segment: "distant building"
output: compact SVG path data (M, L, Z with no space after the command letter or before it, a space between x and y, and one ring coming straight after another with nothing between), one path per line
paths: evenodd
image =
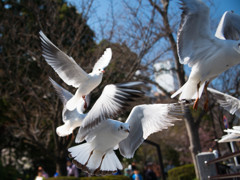
M175 92L179 87L178 79L177 78L177 74L172 70L174 67L174 62L171 60L166 60L164 61L159 62L155 64L154 63L154 67L155 73L154 74L155 80L158 84L169 92ZM162 91L158 89L158 92L161 93L162 93Z

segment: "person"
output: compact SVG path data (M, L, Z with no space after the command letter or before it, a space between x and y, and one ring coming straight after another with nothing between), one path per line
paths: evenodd
M43 166L39 166L38 169L38 174L35 179L37 178L37 180L40 180L44 178L48 178L49 177L47 173L46 173L42 167Z
M59 171L57 169L54 175L54 177L58 177L59 175Z
M133 180L143 180L142 176L141 175L137 169L135 168L133 172L132 179Z
M124 176L131 177L132 173L131 166L130 168L128 167L124 169Z
M145 178L143 179L148 180L157 180L157 178L155 172L153 170L153 165L151 162L147 164L147 168L145 174Z
M42 171L39 171L39 169L37 175L34 180L43 180Z
M77 167L73 164L72 163L70 160L67 160L67 176L72 176L79 177L79 175Z

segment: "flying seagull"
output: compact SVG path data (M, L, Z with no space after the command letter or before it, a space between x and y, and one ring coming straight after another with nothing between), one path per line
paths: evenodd
M74 96L67 102L66 107L72 112L77 106L81 106L81 97L86 98L84 97L88 94L100 84L103 76L104 68L107 67L112 57L112 52L111 48L107 48L104 53L100 58L95 64L91 73L87 73L76 63L72 57L70 57L54 45L45 35L42 31L39 32L43 51L43 56L48 64L52 67L62 80L68 85L78 88Z
M173 104L152 104L146 105L146 104L135 106L132 110L125 123L111 119L107 119L103 121L98 125L94 127L90 130L86 128L82 127L79 128L79 132L76 138L80 142L86 139L86 143L81 144L70 148L68 150L70 153L70 157L73 158L73 163L79 168L93 175L110 174L117 171L117 169L121 170L122 166L114 151L119 148L122 155L127 158L132 158L136 150L149 135L156 132L166 129L170 126L173 126L173 122L182 118L183 114L183 108L182 104L178 103Z
M84 114L85 108L85 103L82 97L81 100L81 106L80 106L72 111L70 111L66 108L66 104L68 100L72 98L73 94L68 91L61 86L57 83L51 78L49 78L52 84L63 104L62 117L64 124L56 128L56 132L58 135L59 136L63 137L71 134L75 128L80 127L84 118L85 118L86 114ZM86 101L88 101L88 106L90 99L88 94L86 97Z
M58 127L56 131L59 136L66 136L72 133L75 128L83 126L85 124L84 128L90 130L92 125L96 125L95 126L103 120L105 116L112 116L121 110L125 106L126 106L128 102L133 100L133 98L138 97L142 92L138 90L132 89L137 86L143 83L139 82L132 82L117 84L110 84L104 87L101 96L97 100L93 106L88 112L84 114L85 109L84 108L84 103L83 99L81 109L76 109L73 111L69 111L66 107L67 102L73 95L50 78L50 81L55 89L58 95L62 101L64 106L62 113L62 117L64 124ZM87 95L86 99L89 99ZM92 120L88 120L91 118Z
M192 68L190 75L186 83L177 91L171 96L172 98L179 94L180 94L179 100L186 99L186 100L195 99L194 108L196 108L204 88L206 90L210 81L226 70L240 62L240 23L240 16L235 14L232 12L225 12L218 26L215 36L211 35L209 15L209 9L201 0L182 0L182 17L180 27L177 36L177 49L180 63L185 64Z
M234 114L239 118L240 118L240 100L234 97L229 95L216 90L208 87L207 89L212 95L214 99L218 104L219 102L219 105L229 112L229 113Z

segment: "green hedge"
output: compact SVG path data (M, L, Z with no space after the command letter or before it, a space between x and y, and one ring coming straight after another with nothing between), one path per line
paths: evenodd
M85 177L78 177L80 178L72 177L55 177L57 178L52 177L47 179L48 180L130 180L130 178L125 176L119 175L113 175L111 176L101 176Z
M195 173L194 166L193 164L189 164L181 166L180 166L172 169L168 171L168 180L192 180L196 177Z

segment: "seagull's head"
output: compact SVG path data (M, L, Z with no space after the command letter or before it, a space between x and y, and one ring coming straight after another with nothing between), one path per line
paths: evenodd
M119 124L118 130L121 134L128 135L130 132L130 128L129 124L125 123L120 123L122 124Z
M103 68L98 68L95 72L95 74L100 75L104 73L105 72Z

